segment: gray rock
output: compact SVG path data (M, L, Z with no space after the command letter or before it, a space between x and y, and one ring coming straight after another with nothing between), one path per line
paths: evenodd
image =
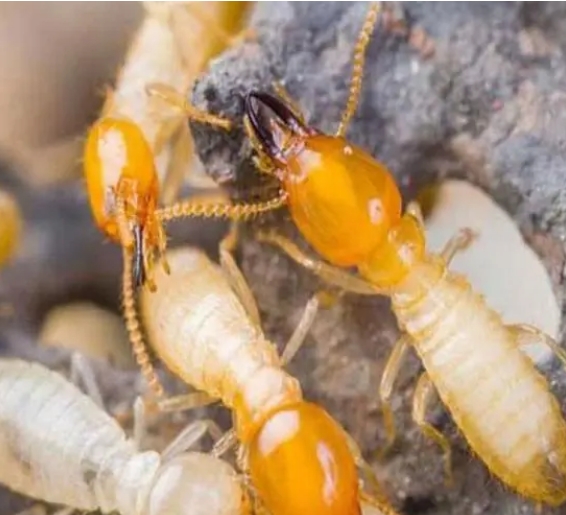
M409 3L400 5L410 29L421 27L433 38L436 54L427 60L400 35L378 28L368 50L362 99L347 136L389 166L409 199L422 186L447 177L464 178L484 189L514 218L526 239L543 259L563 311L563 278L566 229L566 59L565 4L525 3ZM535 506L505 489L478 461L472 458L443 411L437 410L431 420L450 434L455 450L454 465L455 487L444 487L439 449L422 438L410 419L410 399L418 367L417 360L410 361L399 380L394 405L399 421L400 445L387 461L375 461L373 451L382 444L384 438L376 390L385 360L398 333L386 300L346 296L336 305L320 314L306 345L290 368L301 380L308 396L326 405L362 445L396 507L408 514L535 514ZM251 20L259 39L235 47L216 60L194 89L192 101L198 106L241 122L244 94L254 88L269 89L272 80L281 80L303 108L309 120L321 130L335 130L348 94L352 49L368 5L363 3L281 3L259 3ZM291 332L308 297L320 286L319 282L274 249L243 238L243 268L256 295L268 333L281 343ZM249 199L261 194L262 185L250 162L250 149L240 125L228 133L198 124L191 125L199 153L210 175L230 188L235 198ZM564 394L564 374L556 370L551 377L558 392ZM265 217L287 233L293 228L280 217Z

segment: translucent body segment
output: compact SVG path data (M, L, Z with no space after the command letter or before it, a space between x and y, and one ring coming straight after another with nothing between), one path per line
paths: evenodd
M147 506L142 515L247 515L247 501L239 477L230 465L210 455L199 453L187 453L177 457L166 463L161 467L157 474L147 501Z
M283 174L284 187L288 194L288 203L293 219L305 237L314 248L331 263L341 266L352 266L364 261L386 236L389 229L401 216L401 197L392 177L386 168L360 149L349 144L344 139L321 135L306 138L298 151L290 153L286 168Z
M359 511L357 475L355 465L343 431L324 410L313 404L303 402L274 412L250 443L249 454L250 473L255 487L269 512L279 515L292 515L304 513L311 515L357 515Z
M153 212L158 195L158 182L151 151L140 129L133 123L125 119L113 118L103 118L92 127L87 139L84 157L84 165L90 206L97 225L113 240L119 241L118 225L114 213L116 196L120 196L125 202L126 215L128 219L135 218L142 226L149 213Z
M134 447L117 423L87 397L61 376L40 366L15 360L1 360L0 365L0 444L0 482L21 493L51 502L64 504L89 511L99 508L106 513L135 503L135 488L145 488L158 465L159 457L154 451L136 455ZM122 474L133 473L138 466L140 474L130 478L134 491L122 491L122 505L118 493Z
M204 253L193 248L181 248L167 253L172 274L168 275L160 270L156 272L156 293L142 292L141 306L148 338L159 357L172 372L194 387L218 399L236 412L238 437L245 442L250 431L256 427L257 420L263 420L267 412L284 402L295 402L302 397L298 381L282 370L276 346L266 340L260 328L251 321L220 267L212 263Z
M39 365L16 360L0 360L0 483L17 492L45 501L69 506L75 509L132 515L247 515L249 502L238 475L229 464L208 454L170 451L163 459L154 451L138 452L116 421L63 377Z
M534 500L552 505L561 504L566 498L566 425L558 403L550 391L547 381L533 366L529 358L520 351L514 337L494 311L490 310L480 296L472 292L469 283L459 276L446 272L436 260L423 260L410 274L405 284L399 286L399 292L393 295L393 305L400 323L413 338L415 347L441 398L474 451L499 478L521 494Z

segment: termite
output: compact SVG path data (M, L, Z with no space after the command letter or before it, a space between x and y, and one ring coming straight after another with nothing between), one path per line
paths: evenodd
M7 192L0 190L0 267L2 267L13 255L19 243L22 229L22 216L17 202L13 196Z
M188 137L188 129L184 122L186 117L227 129L231 125L227 120L198 110L187 103L177 89L187 89L196 71L184 69L177 38L173 33L171 25L175 10L186 8L171 2L160 3L146 2L146 16L118 79L116 87L108 96L100 118L89 130L84 153L84 165L89 201L95 222L105 235L122 246L124 269L122 291L126 324L136 359L154 395L161 398L163 389L154 371L145 347L135 307L136 303L135 291L144 284L153 289L153 265L166 249L166 237L161 222L181 216L199 215L243 218L273 207L282 201L255 206L233 206L192 200L180 202L158 211L160 190L167 179L159 175L156 160L165 144L178 129ZM219 16L226 28L234 29L234 18ZM233 14L235 7L215 5L219 15L223 9ZM175 106L173 110L162 102L157 97L164 99ZM207 55L211 55L210 44L204 46ZM246 10L240 5L240 16ZM210 38L218 38L215 31ZM162 265L167 268L165 259Z
M249 502L240 477L228 463L211 454L185 451L211 428L206 421L197 421L188 426L162 454L152 451L138 451L138 442L127 438L119 424L91 398L59 374L38 364L4 358L0 364L0 483L14 491L45 502L60 504L79 510L91 511L99 510L103 513L118 512L122 515L248 515Z
M369 470L353 441L333 418L319 406L305 400L298 381L282 368L299 348L314 318L318 304L316 295L310 300L300 322L280 356L275 345L267 340L260 327L258 309L243 276L226 248L221 248L221 267L212 263L203 252L193 248L182 248L168 251L171 275L159 270L156 275L157 291L153 294L143 291L141 298L143 318L149 341L158 356L170 370L188 384L214 399L218 399L232 411L236 438L240 444L240 467L251 479L251 485L263 506L274 515L292 515L303 513L313 515L357 515L360 510L360 499L368 499L384 513L395 514L384 500L370 498L359 491L356 463L365 471ZM183 399L166 399L177 409L194 407L194 393Z
M125 117L139 126L153 154L159 182L162 187L160 193L161 200L166 206L174 201L186 170L192 165L193 143L185 119L187 109L195 119L204 116L206 121L225 128L229 127L229 121L199 111L181 100L214 55L241 39L241 29L248 13L249 2L209 2L202 4L191 2L143 2L145 17L131 45L113 90L109 90L102 112L103 116ZM171 102L163 102L157 97L163 97Z
M447 438L426 421L426 410L435 390L472 449L495 475L515 491L538 502L559 506L566 498L566 426L559 404L549 390L548 383L521 349L524 344L541 343L549 346L562 361L566 363L566 353L552 338L533 327L522 325L505 325L500 316L489 308L482 297L473 292L466 278L449 271L448 266L454 255L469 244L473 236L466 228L451 239L440 253L426 252L425 231L419 206L411 202L403 215L400 191L387 168L343 137L358 102L364 62L363 54L372 24L367 22L359 39L354 59L354 75L346 109L335 136L323 134L307 124L297 109L266 93L251 92L246 101L246 126L259 157L257 163L261 171L272 174L280 179L292 218L306 240L325 261L314 258L304 253L290 241L272 232L261 234L259 238L279 246L293 259L326 280L347 290L360 293L389 295L403 335L397 342L385 367L379 391L390 444L395 434L390 402L393 384L408 348L413 345L426 370L418 380L413 402L413 418L427 436L435 440L445 451L446 473L450 476L450 446ZM355 267L360 275L346 273L345 267Z

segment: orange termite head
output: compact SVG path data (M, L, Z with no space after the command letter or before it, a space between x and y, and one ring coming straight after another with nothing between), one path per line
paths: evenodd
M309 243L328 261L339 266L355 266L367 260L388 234L391 227L397 223L401 215L401 195L387 168L361 149L349 144L344 138L325 135L307 126L280 100L266 93L252 92L247 95L245 108L250 127L264 154L271 159L288 197L288 203L291 214L297 226Z
M144 248L148 245L153 246L157 245L157 235L153 213L156 209L159 193L158 180L152 151L138 125L124 118L104 117L94 124L89 132L84 153L84 168L91 211L98 227L111 239L133 249L132 265L134 283L138 286L144 282L145 272L143 267L144 259Z
M252 482L266 508L274 515L359 515L358 484L356 468L343 431L335 421L321 408L311 403L302 402L276 410L254 435L249 446L249 465Z

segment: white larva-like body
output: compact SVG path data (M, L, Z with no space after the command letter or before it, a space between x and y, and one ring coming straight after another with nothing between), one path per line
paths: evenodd
M276 347L266 340L260 328L253 324L220 268L211 262L202 251L192 248L183 248L168 252L167 258L171 271L170 276L158 269L156 273L157 292L142 292L142 312L148 339L160 357L170 369L187 383L220 399L229 408L239 408L252 413L265 413L283 399L300 401L302 396L298 382L282 369ZM236 429L244 431L245 420Z
M145 17L132 44L117 80L115 88L109 96L103 110L103 115L109 117L124 117L137 124L141 129L152 151L156 151L156 145L161 137L166 125L170 125L172 132L184 122L184 113L147 94L146 86L152 83L163 83L180 92L185 92L189 86L191 78L186 68L174 34L171 29L171 18L177 10L182 8L182 4L171 2L144 2ZM171 145L164 145L155 156L155 163L161 183L165 178L171 158Z
M153 451L138 452L119 425L89 398L61 376L39 365L16 360L0 360L0 483L17 492L41 500L89 511L98 509L105 513L116 511L123 515L243 515L244 501L239 480L234 470L226 463L207 454L184 453L163 464L159 454Z
M474 293L465 278L450 272L440 260L426 257L423 262L416 264L408 277L392 296L393 307L402 329L412 336L414 345L433 384L472 448L495 474L522 493L537 499L563 499L566 495L566 426L558 403L550 391L546 381L520 349L512 334L503 323L499 315L487 307L482 297Z

